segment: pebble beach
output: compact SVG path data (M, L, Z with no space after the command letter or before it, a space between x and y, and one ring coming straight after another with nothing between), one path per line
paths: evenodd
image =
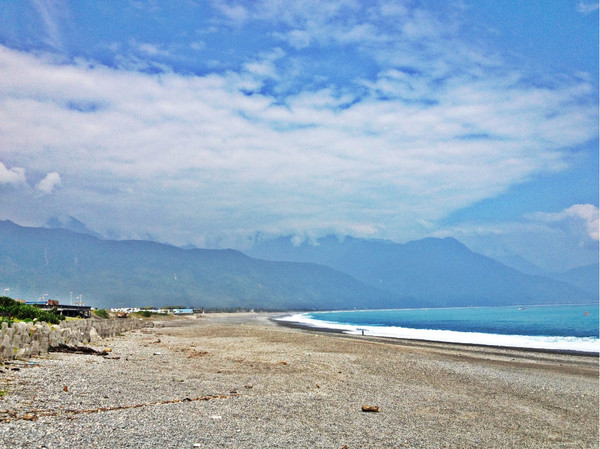
M154 327L134 330L90 345L104 354L51 353L26 360L9 361L0 366L0 447L13 448L434 448L598 448L598 357L592 356L385 339L279 326L272 321L273 314L243 313L237 314L206 314L201 317L156 321Z

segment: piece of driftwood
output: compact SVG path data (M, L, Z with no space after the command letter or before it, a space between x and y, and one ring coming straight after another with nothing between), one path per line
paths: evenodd
M214 400L236 398L242 396L239 394L224 395L216 394L206 395L191 398L187 397L179 399L166 400L132 405L122 405L89 409L72 410L68 409L47 410L43 409L39 409L31 410L19 416L16 411L6 410L0 410L0 422L9 422L12 420L26 420L33 421L43 416L55 416L98 413L104 412L147 407L159 405L198 401L209 401Z
M49 352L75 353L82 354L87 354L105 356L109 354L106 350L100 351L94 349L90 347L84 346L72 346L60 343L58 346L53 346L48 349Z

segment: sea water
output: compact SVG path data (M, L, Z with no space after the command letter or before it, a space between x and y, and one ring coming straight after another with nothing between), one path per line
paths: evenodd
M599 306L595 304L591 305L530 306L443 308L385 310L363 310L303 313L285 317L280 319L308 326L335 329L346 333L399 338L482 345L596 353L600 353L599 332Z

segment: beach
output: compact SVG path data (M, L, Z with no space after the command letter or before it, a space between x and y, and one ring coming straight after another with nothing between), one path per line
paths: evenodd
M22 361L16 360L0 368L0 447L31 448L339 448L521 448L598 447L598 357L582 355L386 339L280 326L271 321L273 314L241 313L237 314L207 314L200 317L158 321L154 327L137 330L91 345L100 351L109 350L108 355L54 353Z

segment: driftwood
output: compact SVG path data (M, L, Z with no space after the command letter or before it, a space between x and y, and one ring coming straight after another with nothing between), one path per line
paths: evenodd
M58 346L53 346L48 349L48 352L74 353L81 354L87 354L94 355L107 356L108 354L107 350L99 351L94 349L86 346L72 346L60 343Z
M43 416L58 416L67 415L88 414L122 410L154 406L158 405L179 403L183 402L204 401L208 401L222 399L236 398L242 396L239 394L224 395L216 394L212 394L191 398L187 397L179 399L166 400L154 402L129 405L125 405L102 407L91 409L80 409L76 410L64 409L55 410L39 409L31 410L19 415L19 412L8 410L0 410L0 422L9 422L12 420L26 420L33 421Z

